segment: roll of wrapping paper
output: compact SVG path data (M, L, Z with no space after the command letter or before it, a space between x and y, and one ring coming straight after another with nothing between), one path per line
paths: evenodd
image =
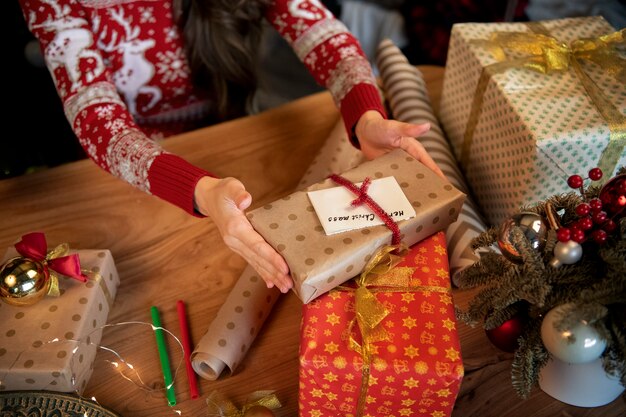
M487 225L475 202L471 196L469 188L458 166L449 144L433 111L422 74L416 67L410 64L404 54L387 38L379 44L376 59L382 81L383 90L394 119L409 123L430 123L431 127L430 131L419 138L421 142L451 183L468 196L457 221L448 226L446 232L451 276L454 283L456 275L463 269L476 262L479 258L470 245L471 240L486 229Z
M240 276L205 334L200 340L190 357L194 371L203 378L215 381L227 367L231 374L243 360L281 293L275 288L268 289L265 283L249 264ZM357 165L362 161L361 152L353 147L348 140L343 121L339 119L326 141L314 159L299 185L303 187L313 184L323 179L333 172L342 172Z

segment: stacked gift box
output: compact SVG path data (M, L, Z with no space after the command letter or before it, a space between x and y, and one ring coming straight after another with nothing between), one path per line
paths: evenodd
M422 415L443 416L450 415L462 380L463 367L451 293L444 232L439 232L417 243L401 257L401 261L383 272L373 273L369 268L357 281L330 291L303 307L300 349L300 389L299 402L301 415L332 416L381 416Z

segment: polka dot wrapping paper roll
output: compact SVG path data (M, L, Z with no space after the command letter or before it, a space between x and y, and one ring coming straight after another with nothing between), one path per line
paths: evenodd
M453 280L458 272L477 261L479 257L475 254L470 245L471 240L487 228L480 211L473 200L469 195L469 189L461 172L447 140L432 109L425 82L421 73L416 67L411 65L400 49L389 40L384 40L379 45L376 58L381 78L383 91L390 107L393 118L403 122L419 124L424 123L430 123L431 127L430 131L420 137L419 140L453 185L468 195L456 222L449 225L446 231L451 276Z
M45 297L33 306L21 307L0 303L0 320L2 327L0 334L0 391L17 390L40 390L82 393L93 371L93 365L102 333L102 328L105 324L120 282L113 258L109 250L78 250L82 270L88 271L89 282L81 283L74 279L60 276L59 285L61 295L57 297ZM13 251L12 247L5 256L9 257Z
M306 303L359 274L369 259L379 247L390 243L392 232L384 225L348 231L327 236L308 198L307 191L336 187L335 183L328 179L247 213L252 225L273 247L277 249L288 263L294 283L294 290L301 300ZM457 218L465 197L463 193L402 150L398 149L374 160L365 162L352 169L340 174L353 183L361 182L367 177L374 179L394 176L416 213L416 217L398 222L403 243L409 246L445 228Z
M206 333L200 340L191 355L192 366L197 374L208 380L216 380L226 368L232 374L242 361L270 313L281 292L275 288L267 288L264 281L251 266L247 266L243 273L239 278L212 322Z
M453 25L447 58L439 118L474 196L490 225L500 225L522 207L568 191L567 177L600 166L606 178L612 178L620 166L626 165L626 86L623 59L620 55L617 36L613 36L615 29L600 16L532 22L498 23L466 23ZM563 70L548 70L545 74L516 64L530 58L536 63L543 57L554 57L564 53L568 64ZM550 42L560 47L560 51L547 49ZM533 44L534 54L529 47L518 46ZM539 38L547 41L542 47Z

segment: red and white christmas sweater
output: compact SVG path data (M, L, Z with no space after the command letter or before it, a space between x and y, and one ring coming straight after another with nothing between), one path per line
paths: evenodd
M211 174L162 149L154 139L167 136L187 130L206 115L209 97L192 85L181 34L175 22L172 0L19 0L30 30L40 41L46 62L63 103L66 116L85 151L100 167L133 185L193 213L193 196L195 185L200 178ZM357 41L339 21L317 0L275 0L265 17L287 41L318 82L329 90L340 109L347 128L351 129L364 112L371 109L384 113L371 69Z

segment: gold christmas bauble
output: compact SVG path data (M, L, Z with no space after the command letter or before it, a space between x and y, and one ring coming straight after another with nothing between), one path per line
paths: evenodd
M17 257L9 260L0 268L0 298L6 303L17 306L24 306L31 305L37 302L47 294L50 288L51 283L50 274L47 266L42 263L23 257Z
M268 408L263 406L257 405L255 405L246 410L244 414L244 417L275 417L275 414Z

